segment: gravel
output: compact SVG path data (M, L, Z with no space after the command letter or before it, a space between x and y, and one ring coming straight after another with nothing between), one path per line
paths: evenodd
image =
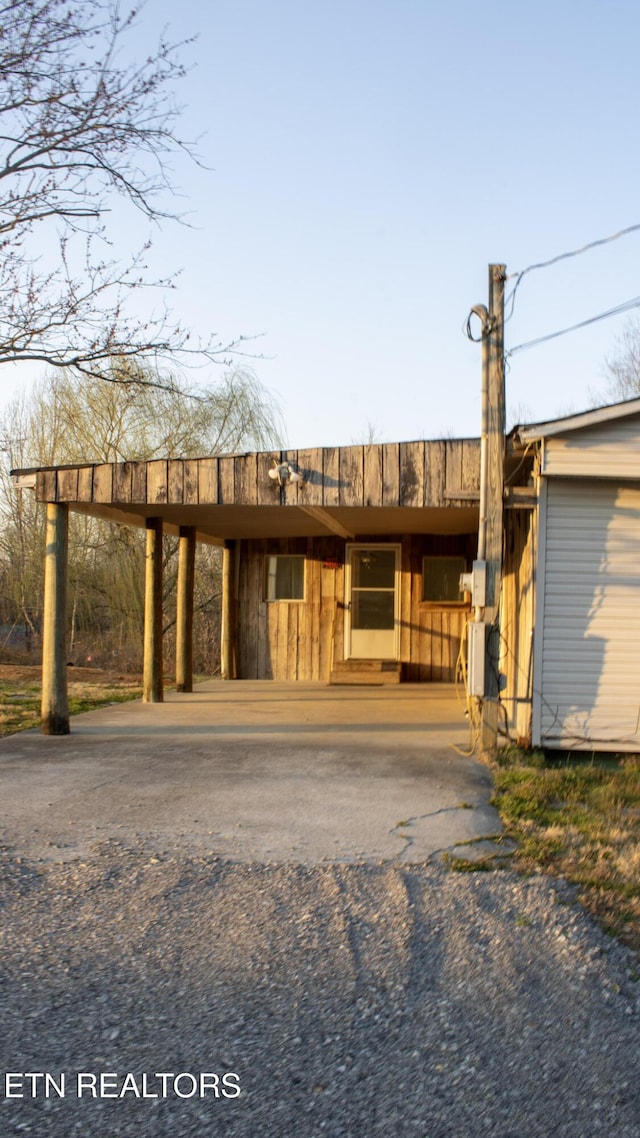
M55 862L4 857L2 981L3 1022L2 1069L15 1075L0 1114L1 1134L59 1138L235 1136L242 1138L389 1138L538 1138L640 1138L640 966L635 956L606 936L577 908L571 888L543 877L520 878L508 871L456 874L441 866L238 864L144 841L129 847L110 841L93 846L85 861ZM63 1098L42 1080L17 1079L28 1072L65 1076ZM87 1088L95 1075L96 1098ZM78 1097L78 1073L86 1092Z

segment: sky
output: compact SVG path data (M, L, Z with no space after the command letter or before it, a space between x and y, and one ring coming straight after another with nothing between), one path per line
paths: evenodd
M181 270L171 302L178 319L201 335L252 336L250 367L280 401L288 446L344 445L353 442L478 435L480 424L481 347L468 341L463 329L472 305L487 302L488 264L506 263L509 294L518 271L640 223L640 153L638 146L640 7L634 0L577 0L472 4L469 0L321 0L146 0L129 50L149 53L165 25L176 38L197 36L181 53L191 70L175 92L183 109L182 134L197 139L203 168L181 160L173 170L181 195L174 206L189 215L191 228L166 223L154 236L152 264L158 271ZM640 231L522 278L506 330L506 349L589 318L640 295ZM606 391L606 358L613 354L628 317L620 316L509 357L507 377L508 423L544 419L586 408ZM0 406L34 376L7 367L0 373ZM140 238L140 219L121 226L116 242L123 252ZM195 377L215 380L215 369Z

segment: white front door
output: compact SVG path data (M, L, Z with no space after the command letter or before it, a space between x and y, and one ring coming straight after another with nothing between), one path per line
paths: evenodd
M346 576L345 659L386 659L397 660L399 655L399 580L400 546L387 543L374 544L347 544Z

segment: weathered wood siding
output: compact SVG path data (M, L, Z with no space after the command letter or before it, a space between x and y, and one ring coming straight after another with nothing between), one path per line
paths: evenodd
M329 536L300 539L238 541L239 561L237 607L238 678L315 681L327 681L333 665L344 658L345 569L346 545L342 538ZM422 603L422 556L442 554L464 555L469 567L476 551L477 535L455 536L408 535L401 539L400 627L400 652L407 681L452 681L468 610L464 607ZM301 601L264 601L264 557L276 554L305 555L305 599Z
M533 682L533 637L535 617L535 569L537 557L537 511L532 509L512 509L505 512L505 556L501 600L501 654L499 668L506 678L506 688L501 694L501 703L506 713L508 735L526 747L531 743L532 700Z
M479 439L429 441L255 453L233 456L82 465L37 471L36 494L38 501L114 504L193 505L287 505L337 507L390 506L439 507L456 503L467 504L479 489ZM305 480L281 486L267 475L271 466L286 460Z

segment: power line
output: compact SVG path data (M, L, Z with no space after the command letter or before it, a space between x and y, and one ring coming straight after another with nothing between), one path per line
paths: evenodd
M640 230L640 222L624 229L614 234L604 238L595 240L577 249L560 254L547 261L533 264L523 270L510 274L506 279L520 278L529 272L551 266L565 259L580 255L595 248L619 239L633 232Z
M636 297L611 309L568 327L523 343L511 349L504 354L507 358L518 352L523 351L605 319L624 313L640 306L640 297Z
M592 241L577 249L565 252L554 257L547 261L535 263L522 270L508 275L507 280L515 279L515 284L505 303L506 306L510 305L510 310L504 321L511 319L514 310L515 298L518 288L524 276L533 271L550 267L564 260L581 255L593 249L615 241L623 237L640 230L640 222L606 237Z

